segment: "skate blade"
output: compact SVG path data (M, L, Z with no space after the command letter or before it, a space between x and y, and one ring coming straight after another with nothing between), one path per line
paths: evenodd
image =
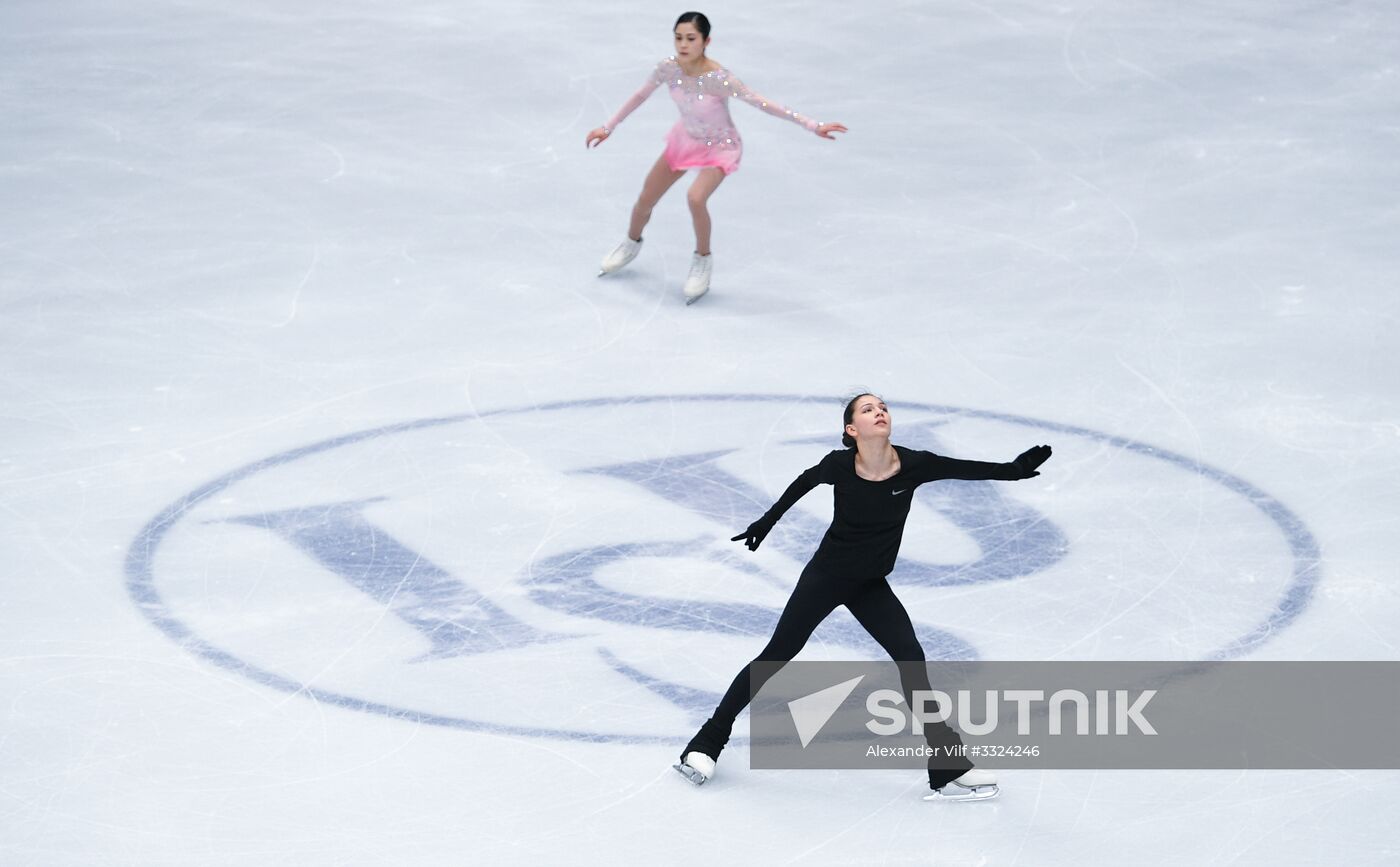
M932 792L922 798L926 801L970 801L989 800L995 798L999 795L999 785L981 786L969 788L950 783L942 790Z
M673 764L673 768L690 782L697 786L703 785L708 779L706 776L696 769L685 763Z
M685 302L686 306L690 306L705 296L709 291L708 287L705 291L693 297L687 297Z

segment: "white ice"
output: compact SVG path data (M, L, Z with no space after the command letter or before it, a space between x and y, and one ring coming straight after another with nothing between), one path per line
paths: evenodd
M629 208L676 112L659 92L596 151L582 144L669 51L674 10L647 3L237 2L8 0L0 9L0 484L0 861L6 865L889 864L1392 865L1400 856L1397 771L1006 771L1000 800L970 805L923 803L918 772L750 771L742 743L723 756L719 779L695 790L668 767L701 718L618 673L621 666L712 694L761 646L762 637L640 625L682 602L778 609L829 501L815 491L755 556L727 540L833 446L843 394L877 388L892 404L896 434L965 457L1001 461L1042 440L1057 449L1040 478L992 490L1064 536L1057 560L1028 574L937 587L894 581L920 626L991 659L1396 659L1400 640L1400 293L1400 8L1386 1L709 3L714 54L760 92L851 131L834 144L736 103L745 163L715 194L715 288L689 309L679 294L692 243L682 185L662 201L634 265L600 281L596 264L622 237ZM906 556L948 570L988 555L956 498L928 489L911 519ZM402 585L345 577L366 539L414 575ZM712 480L661 492L668 460L716 451ZM801 658L874 658L879 652L821 638ZM634 610L571 598L581 573ZM1287 532L1241 490L1256 491L1297 521ZM345 436L438 417L446 421L304 450ZM355 502L318 524L306 509ZM1298 540L1312 540L1321 559L1299 564Z

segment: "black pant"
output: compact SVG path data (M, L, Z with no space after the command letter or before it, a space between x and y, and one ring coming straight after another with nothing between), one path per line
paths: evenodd
M803 572L777 623L772 637L754 661L788 662L799 652L819 624L839 605L844 604L856 619L898 664L903 692L912 705L912 693L917 690L930 691L924 653L907 612L884 577L871 580L856 580L830 576L810 562ZM973 767L969 761L945 758L962 742L956 732L944 723L928 722L924 727L926 741L940 754L939 769L929 769L931 786L940 787ZM763 681L752 683L751 664L739 672L714 712L711 720L727 734L740 712L749 702L753 692L762 687Z

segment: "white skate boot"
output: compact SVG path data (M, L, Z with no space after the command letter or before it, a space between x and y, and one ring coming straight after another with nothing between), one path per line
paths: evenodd
M692 258L690 271L683 290L687 305L692 304L709 291L712 268L712 254L703 256L695 252Z
M722 723L716 723L709 718L681 752L681 761L672 767L696 786L702 785L714 776L717 760L730 736L730 728Z
M626 237L602 262L598 276L604 276L620 270L632 261L638 254L642 246L643 240L639 239L635 241Z
M673 768L683 775L692 783L696 785L702 785L715 775L716 765L715 760L701 752L691 751L684 756L681 763L674 765Z
M985 800L997 797L999 790L996 775L990 771L979 769L972 769L940 789L935 790L924 796L924 800L929 801L945 800L952 801Z

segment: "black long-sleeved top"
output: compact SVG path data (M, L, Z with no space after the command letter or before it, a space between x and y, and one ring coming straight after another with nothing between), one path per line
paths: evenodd
M895 445L900 461L900 472L880 482L863 479L855 471L856 448L833 451L795 480L760 520L770 529L798 500L819 484L834 485L834 517L811 561L836 574L857 578L878 578L889 574L894 567L915 488L923 483L945 479L1014 481L1028 477L1014 462L996 463L955 459Z

